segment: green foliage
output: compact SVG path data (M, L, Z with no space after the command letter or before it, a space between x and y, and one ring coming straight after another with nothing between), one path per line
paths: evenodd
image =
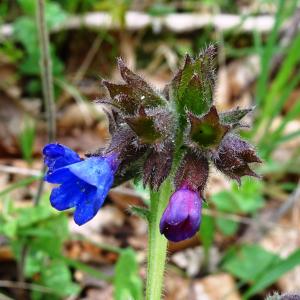
M239 249L232 248L227 254L222 265L223 269L232 274L243 282L251 284L251 285L244 295L245 300L266 288L275 282L284 274L300 264L300 250L297 250L284 259L282 259L278 256L265 250L261 246L255 245L244 245Z
M36 2L32 0L19 0L17 1L20 7L25 14L29 15L34 16L35 12Z
M97 2L93 5L96 10L103 10L108 11L111 15L114 21L118 22L123 28L125 24L125 15L130 6L132 2L132 0L118 0L112 1L108 0L105 0Z
M72 295L76 295L80 289L78 285L72 282L69 266L60 258L63 248L63 244L69 236L67 218L64 214L56 214L49 204L49 195L45 195L41 204L37 206L22 208L15 208L12 201L6 201L4 212L0 217L0 233L8 238L13 251L19 261L23 254L24 245L29 245L25 262L25 268L24 273L27 278L36 278L34 282L47 288L47 295L37 290L32 290L32 299L60 299Z
M4 21L4 16L8 15L7 14L9 9L8 4L10 3L6 2L1 2L0 5L0 25L2 22L3 19Z
M252 137L259 134L260 138L259 145L260 154L268 161L271 157L271 153L281 144L300 135L299 130L288 134L284 132L288 124L293 120L300 115L300 111L299 100L295 103L294 107L290 108L290 112L282 117L282 122L276 126L272 126L276 117L280 116L282 110L286 103L288 98L300 82L300 75L296 67L300 61L298 53L300 42L300 35L298 34L292 41L291 46L284 48L278 48L277 44L277 40L279 36L280 27L285 19L291 12L296 1L287 2L282 0L279 0L279 4L275 20L275 24L271 33L268 38L265 46L262 45L259 37L255 34L256 48L256 52L260 53L261 70L257 86L256 97L258 105L258 112L255 124L255 130L252 131ZM271 63L275 55L283 55L283 61L274 79L268 84L271 78Z
M216 206L218 210L225 212L238 213L255 213L259 209L263 207L264 201L262 195L263 189L263 183L260 181L246 178L242 180L242 185L239 187L237 183L232 183L230 190L223 191L213 195L211 199Z
M9 62L13 63L17 63L23 56L23 52L19 49L17 47L12 41L6 40L8 41L0 41L0 55L4 55L5 58L8 59Z
M248 213L252 214L258 211L264 204L264 200L262 195L263 189L263 182L246 178L242 180L242 185L239 187L237 183L232 183L230 190L225 190L211 196L211 200L219 211L227 213ZM230 220L220 217L216 218L216 223L221 232L227 235L232 235L236 232L238 228L238 224L234 221Z
M28 117L25 117L23 128L19 137L21 149L24 159L29 163L33 162L32 161L32 156L34 147L35 135L35 124L34 120Z
M36 1L28 0L19 0L19 4L25 15L17 18L13 25L14 27L14 37L24 48L25 53L19 67L21 74L28 75L35 77L39 76L40 72L39 61L40 63L40 56L38 44L38 35L35 14L35 9ZM50 30L64 22L67 16L66 12L61 7L57 2L46 2L46 19L48 30ZM50 49L53 67L53 73L57 76L61 76L64 68L63 64L56 54L55 44L51 44ZM40 85L40 81L32 77L32 80L28 85L27 91L32 94L35 94L41 91Z
M282 114L288 98L300 83L300 74L297 68L299 61L300 34L298 34L289 47L281 47L278 42L280 27L291 12L297 1L278 0L279 8L275 17L275 26L265 42L257 31L253 35L255 46L243 45L244 39L236 45L233 37L226 34L224 48L228 59L247 55L258 54L261 60L261 68L256 93L257 106L254 115L255 130L244 134L253 139L259 139L259 151L267 161L259 173L274 174L299 173L299 152L287 163L272 160L271 155L282 144L300 136L300 131L285 133L287 126L300 115L300 104L298 99L288 113ZM80 288L72 282L70 267L82 270L99 279L110 280L107 276L79 262L61 256L63 244L69 237L67 226L67 219L64 214L56 215L47 202L35 208L16 209L7 194L14 189L24 186L38 180L39 176L33 176L15 183L0 192L3 202L0 218L0 233L9 239L16 255L20 259L22 245L28 242L29 248L25 266L25 277L48 288L49 295L34 291L32 295L33 299L59 299L77 294ZM226 270L242 281L252 285L246 293L246 297L251 297L277 281L285 273L300 263L300 252L296 251L284 260L256 245L246 245L229 251L222 266ZM10 63L15 63L19 70L18 78L26 80L26 91L33 96L40 92L39 67L39 54L34 0L18 0L17 2L23 14L17 17L13 23L14 29L14 40L1 41L0 55L4 54ZM230 190L221 192L212 196L211 200L219 212L232 214L255 215L264 205L263 191L268 189L267 182L248 180L243 180L241 187L234 183ZM48 0L46 14L48 28L52 30L66 20L68 13L81 13L92 10L105 10L112 14L113 18L123 26L126 12L130 8L131 1L123 0L118 1L70 0ZM186 109L200 116L207 112L212 103L209 89L205 94L201 84L204 73L197 63L187 62L180 77L178 93L178 110L184 114ZM115 289L115 299L141 299L142 284L138 274L138 268L135 255L131 249L122 252L116 268ZM217 229L225 235L233 235L240 226L237 222L221 217L214 218L204 214L199 234L207 257ZM174 35L165 32L166 45L172 50L182 55L186 52L198 54L198 49L216 36L213 27L208 27L193 35L193 41L188 43ZM27 161L31 162L35 131L34 123L27 119L20 140L23 156ZM162 16L176 11L171 1L154 2L147 12L153 16ZM55 78L61 77L65 66L56 53L60 43L52 39L51 54ZM236 12L236 6L232 0L206 0L203 4L229 12ZM239 110L225 114L220 114L220 123L236 125L248 110ZM284 54L283 62L276 74L271 76L271 62L276 54ZM0 6L0 19L7 16L9 3L4 1ZM140 185L136 190L143 195L145 203L149 202L149 192ZM148 210L134 206L133 213L142 216L148 216ZM290 191L295 187L293 182L285 182L281 188L286 191ZM107 34L106 38L109 43L114 39L113 35ZM277 117L283 118L279 125L274 126ZM188 9L194 12L193 4L192 0ZM114 48L109 57L118 50L115 44ZM59 33L59 38L64 38L63 34ZM181 9L186 10L187 5Z
M265 250L261 247L257 245L244 245L239 249L232 249L231 251L225 259L224 263L222 264L222 268L236 277L243 281L248 282L256 282L257 279L272 266L276 264L280 261L279 257Z
M80 290L80 287L76 284L72 282L71 273L67 265L65 265L63 261L55 259L48 264L46 263L40 271L40 278L38 282L43 285L50 289L54 293L51 295L46 294L39 293L41 292L34 291L32 296L33 300L37 300L42 299L48 300L60 299L64 297L72 296L76 296Z
M245 294L245 297L248 298L253 295L261 291L275 282L284 274L299 265L300 265L300 250L296 250L286 258L282 260L278 260L273 264L265 270Z
M135 253L132 249L127 249L122 251L120 256L116 265L115 271L114 284L115 288L114 299L117 300L141 300L143 293L143 286L142 281L138 274L138 266Z
M154 3L148 10L148 14L154 16L162 16L170 14L175 12L175 8L168 5L166 5L162 3Z
M226 218L218 217L217 216L216 223L217 227L223 234L227 236L231 236L235 234L237 231L239 227L239 224L236 222L232 220Z

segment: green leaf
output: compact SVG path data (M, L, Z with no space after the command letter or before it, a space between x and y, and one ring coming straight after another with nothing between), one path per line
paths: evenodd
M24 271L26 278L31 278L36 274L40 273L44 267L45 262L50 258L42 251L38 251L29 248L29 250L26 257L25 264L25 271Z
M262 189L263 185L260 181L254 180L247 178L243 178L241 188L235 183L232 184L230 191L222 191L216 194L211 197L213 202L219 210L224 212L239 213L254 213L263 206L264 202L262 195Z
M222 266L223 269L240 279L247 282L256 282L261 274L265 273L269 269L280 261L280 258L276 255L272 253L267 251L258 245L243 245L239 250L230 256L225 261Z
M163 16L172 13L176 12L176 9L174 7L170 6L160 3L154 3L148 10L148 14L152 16Z
M46 19L47 25L49 29L50 30L56 26L60 25L62 23L66 20L67 16L66 12L64 11L58 3L54 2L49 2L47 3L46 4L46 10L45 8ZM33 0L29 0L31 1Z
M27 52L27 53L31 53L36 52L37 46L38 45L37 30L35 23L31 18L27 17L19 17L14 23L14 36L25 48Z
M23 230L22 234L29 237L32 237L31 244L30 242L32 248L43 251L49 255L53 257L61 254L63 246L63 242L68 238L69 231L68 230L68 222L67 218L65 214L61 213L60 215L53 216L51 219L44 221L36 228L32 228Z
M1 226L0 232L7 237L11 238L15 238L17 235L17 222L16 220L12 220L5 223Z
M40 55L39 50L36 45L35 49L28 53L28 54L24 59L19 67L21 72L24 74L33 76L35 75L39 75L40 73L40 68L38 63L36 63L40 61ZM52 70L54 75L57 76L61 75L63 71L64 67L64 66L61 60L57 57L55 49L53 45L50 46L50 51L53 68ZM38 86L37 86L36 89L40 87ZM26 89L30 90L29 88ZM36 83L34 84L37 85Z
M219 216L216 220L216 223L219 229L224 235L229 236L234 235L238 229L239 225L237 222L220 217Z
M18 225L21 229L22 228L33 226L40 222L45 220L53 216L53 209L52 209L48 206L44 205L40 205L38 206L30 207L26 208L22 208L18 210Z
M34 16L35 12L36 4L36 2L32 0L19 0L17 1L24 13L28 15Z
M115 273L114 283L115 291L115 300L141 300L143 293L143 288L142 281L138 274L138 265L136 259L135 252L131 249L125 249L121 254L116 266Z
M289 255L286 259L280 260L276 260L277 263L267 268L266 269L264 273L260 276L245 294L245 297L248 298L253 295L261 291L275 282L284 274L289 271L296 267L296 266L300 264L300 250L296 250L296 251ZM255 267L260 266L260 263L263 263L263 261L257 262L259 261L255 261Z
M76 284L72 282L71 273L69 269L62 261L58 260L53 260L47 267L43 268L41 275L41 283L52 290L56 295L62 297L73 296L77 295L81 288Z

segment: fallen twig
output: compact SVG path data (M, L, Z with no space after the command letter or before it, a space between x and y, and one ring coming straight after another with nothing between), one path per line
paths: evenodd
M228 14L218 14L180 13L175 13L164 16L156 17L143 12L127 11L125 18L125 29L131 31L135 31L151 27L155 33L165 29L177 33L188 32L195 31L207 26L213 26L219 31L226 31L236 28L240 31L245 32L257 31L258 32L269 32L272 28L274 24L274 15L252 16L248 16ZM85 28L96 29L120 29L119 23L115 21L109 13L103 12L93 12L80 16L71 16L64 22L52 29L52 32L57 32L65 30ZM14 29L12 24L5 24L0 27L0 37L12 37Z
M28 176L39 176L41 175L41 171L40 170L25 168L16 167L14 166L0 165L0 172L14 174L16 174Z

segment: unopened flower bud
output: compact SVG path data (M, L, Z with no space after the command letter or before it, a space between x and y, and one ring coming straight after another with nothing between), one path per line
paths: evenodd
M169 203L162 216L160 223L160 232L165 235L168 240L175 242L181 241L192 237L198 230L201 222L201 198L198 193L187 188L184 187L174 192L170 199Z

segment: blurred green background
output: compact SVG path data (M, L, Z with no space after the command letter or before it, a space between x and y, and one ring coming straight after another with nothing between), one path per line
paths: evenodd
M202 0L159 1L155 0L47 0L46 5L46 17L50 40L56 110L57 140L83 153L102 147L109 138L107 123L102 108L92 102L106 93L100 82L101 78L120 80L116 67L116 57L122 56L127 64L159 90L170 80L186 53L196 55L211 42L218 44L216 70L218 81L215 96L215 103L221 111L241 107L257 107L245 121L242 136L257 145L257 149L264 162L256 171L262 176L261 180L245 179L240 187L224 178L216 171L212 172L206 191L206 205L199 235L185 242L169 245L169 262L166 273L164 300L201 299L217 300L262 299L275 290L281 293L300 291L300 154L300 2L295 0ZM41 175L42 158L41 150L47 139L40 70L40 51L35 0L1 0L0 8L0 299L97 299L142 300L147 248L147 230L145 221L129 212L129 205L147 205L150 194L137 183L128 183L111 191L104 207L94 220L84 227L76 227L68 213L57 214L49 205L49 186L45 187L39 205L33 205Z

